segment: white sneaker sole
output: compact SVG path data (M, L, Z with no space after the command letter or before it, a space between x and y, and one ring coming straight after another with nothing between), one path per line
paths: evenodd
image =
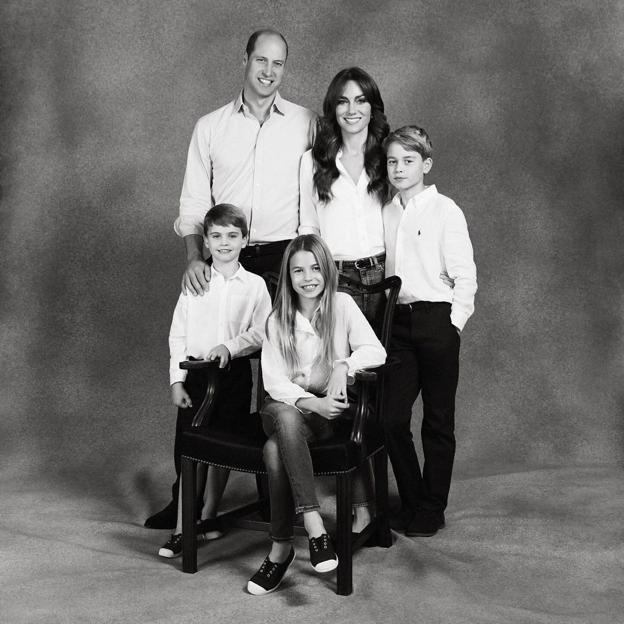
M159 552L158 550L158 555L162 557L169 558L175 558L179 557L183 553L174 553L172 550L164 548L160 548Z
M324 561L312 566L316 572L321 573L327 573L332 571L336 569L338 565L338 557L334 558L336 559Z

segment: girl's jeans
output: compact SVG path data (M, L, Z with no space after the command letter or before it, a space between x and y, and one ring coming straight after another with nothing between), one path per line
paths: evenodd
M296 408L288 404L268 398L261 411L264 430L268 437L263 450L264 460L268 472L271 513L271 539L275 541L291 541L294 536L293 526L295 514L320 509L316 494L312 463L308 443L317 440L321 440L331 437L333 430L333 422L315 413L302 413ZM365 468L356 470L353 474L353 506L367 505L372 499L372 480L368 463Z

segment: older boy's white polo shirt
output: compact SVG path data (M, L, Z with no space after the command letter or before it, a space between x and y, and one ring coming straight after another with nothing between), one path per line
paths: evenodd
M295 238L299 222L299 167L301 156L310 146L316 116L312 111L283 99L277 93L268 117L262 125L250 112L240 93L236 100L200 118L194 129L189 147L184 181L180 199L180 214L173 227L178 235L203 234L202 225L205 214L216 203L230 203L242 209L248 221L250 242L255 243L272 242Z
M252 353L261 347L264 336L264 327L271 308L271 301L263 279L239 266L238 270L231 278L226 278L212 266L210 289L200 297L187 294L180 294L173 316L169 337L170 357L170 383L184 381L187 371L179 369L179 363L191 356L197 359L205 359L211 349L220 344L225 344L233 358Z
M401 205L399 193L384 208L384 219L386 246L386 274L399 276L403 280L398 303L411 303L416 301L451 302L451 323L461 331L474 310L474 297L477 289L476 268L473 258L473 251L464 214L453 200L437 192L436 186L432 185L411 199L405 208ZM454 281L454 286L449 286L439 276L444 272Z

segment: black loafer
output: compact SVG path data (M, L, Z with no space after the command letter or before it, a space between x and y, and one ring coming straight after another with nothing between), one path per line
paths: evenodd
M439 529L445 528L445 519L443 511L429 510L419 510L414 513L405 530L405 535L409 537L427 537L435 535Z
M177 520L177 504L175 501L171 500L167 506L155 514L147 518L144 524L145 528L156 529L167 529L171 530L175 529Z

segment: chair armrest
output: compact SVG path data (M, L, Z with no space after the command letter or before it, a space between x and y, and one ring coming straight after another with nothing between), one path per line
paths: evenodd
M371 383L377 385L383 380L383 374L397 367L400 363L398 358L392 357L387 359L386 363L376 368L356 371L354 375L358 390L358 399L350 439L357 444L361 444L363 439L364 426L369 416L370 406L369 404L370 388ZM382 388L378 388L377 402L379 402L379 394Z
M356 381L362 381L375 382L378 380L379 376L397 367L400 363L399 359L395 357L390 357L384 364L374 368L355 371L354 377Z

